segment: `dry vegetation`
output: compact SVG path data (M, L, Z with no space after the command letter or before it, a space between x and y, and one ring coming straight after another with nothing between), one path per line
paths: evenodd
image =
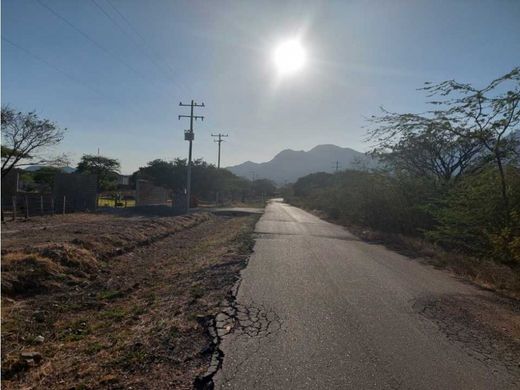
M192 388L194 379L207 369L211 356L210 338L202 320L209 315L213 315L235 281L251 249L251 236L256 217L218 217L202 213L183 217L148 218L144 217L123 218L105 215L73 215L8 224L3 227L2 276L2 383L5 388L49 388L58 389L123 388L145 389L168 388Z
M379 232L348 225L349 230L365 241L373 243L380 243L391 249L404 255L427 263L439 268L445 269L457 276L470 281L483 288L492 290L504 296L520 300L520 274L506 265L483 259L479 259L466 255L448 251L423 239L404 235Z

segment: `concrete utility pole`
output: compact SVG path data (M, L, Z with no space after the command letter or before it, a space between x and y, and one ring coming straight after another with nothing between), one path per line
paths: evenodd
M187 106L191 108L190 115L178 115L178 119L185 118L190 118L190 126L189 130L185 130L185 140L189 142L189 149L187 171L187 184L186 188L187 204L187 212L190 208L191 190L191 177L192 155L192 143L194 139L193 125L193 121L199 119L203 120L205 116L200 116L194 115L194 107L205 107L204 103L198 104L192 100L190 104L179 103L179 106Z
M221 143L225 141L221 139L224 137L228 137L228 134L224 134L218 133L220 134L210 134L214 137L218 137L218 139L214 139L214 142L218 143L218 161L217 168L219 168L220 170L221 152Z

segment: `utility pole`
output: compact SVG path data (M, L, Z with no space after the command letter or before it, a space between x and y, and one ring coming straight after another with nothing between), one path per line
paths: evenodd
M218 133L220 134L211 134L213 138L214 137L218 137L218 139L214 139L214 142L218 143L218 161L217 168L220 169L221 153L221 143L225 141L221 139L224 137L228 137L228 134L224 134Z
M187 205L187 210L188 212L190 207L191 191L191 177L192 155L192 145L194 138L193 125L193 121L199 119L203 120L205 116L200 116L194 115L194 107L205 107L204 103L198 104L192 100L190 104L185 104L180 101L179 106L183 107L186 106L190 107L190 115L178 115L178 119L185 118L190 118L190 128L184 132L186 141L189 141L189 149L187 171L187 183L186 187Z
M336 174L339 170L340 165L339 161L337 161L333 164L335 164L335 167L334 167Z

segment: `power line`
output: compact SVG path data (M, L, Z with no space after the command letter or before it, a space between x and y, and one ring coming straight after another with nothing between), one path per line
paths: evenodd
M187 169L187 184L186 188L187 204L187 210L188 212L190 207L191 189L191 176L192 154L192 143L194 139L193 121L199 119L204 120L204 116L200 116L194 115L194 107L205 107L204 103L198 104L192 100L190 104L179 103L180 107L187 106L191 108L190 115L178 115L178 119L185 118L190 118L190 129L185 131L185 140L189 142L189 155Z
M334 168L336 173L338 172L341 166L341 163L339 161L335 161L334 164L333 168Z
M106 18L110 20L122 33L126 35L139 50L148 49L141 44L137 40L111 15L95 0L90 1L104 14ZM173 85L182 89L183 88L170 78L170 77L156 60L149 55L149 53L145 53L147 58L149 59L152 64L156 66L159 71L167 78L171 81ZM110 2L106 1L117 13L127 24L131 26L127 20L123 16Z
M220 134L211 134L212 137L218 137L218 139L214 139L214 142L218 143L218 163L217 168L220 169L221 153L221 143L224 142L223 137L228 137L228 134L224 134L218 133Z
M103 97L110 101L114 101L121 105L128 105L128 102L124 102L116 98L116 99L104 93L97 89L92 87L87 83L58 67L53 64L45 59L35 54L29 50L15 43L3 35L2 40L25 54L34 60L38 61L44 64L50 68L62 74L75 83L82 86L87 89L99 96ZM134 103L130 103L137 111L140 108Z
M7 38L3 34L2 40L21 51L32 58L43 63L49 67L62 74L66 76L67 78L97 94L108 98L108 96L93 88L91 86L65 71L57 67L48 61L25 48L13 42Z
M82 36L94 45L100 50L104 52L114 60L120 63L136 74L140 77L146 80L146 76L145 76L130 65L114 54L109 50L100 44L86 33L77 27L71 22L66 18L57 12L51 7L40 0L36 0L39 4L45 8L51 13L65 23L71 28Z
M143 43L145 47L147 47L152 54L160 61L161 57L151 46L147 44L147 41L139 32L133 25L116 6L114 6L110 0L106 0L106 1L110 6L119 16L129 27L134 33L137 37L138 36ZM174 74L175 73L174 69L170 66L168 62L164 61L164 65Z

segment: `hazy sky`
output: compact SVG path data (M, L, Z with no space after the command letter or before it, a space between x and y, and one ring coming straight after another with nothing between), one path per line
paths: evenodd
M364 117L377 113L379 105L397 111L424 110L423 96L417 89L426 81L439 81L452 78L481 85L520 64L520 1L456 1L294 1L53 0L2 0L2 102L23 111L33 110L69 129L58 151L69 153L75 164L83 153L96 154L99 146L101 154L120 159L123 173L130 173L154 158L170 159L187 156L187 143L183 139L183 130L189 125L186 120L178 121L177 115L188 113L177 104L192 99L206 104L206 108L196 112L207 117L195 127L194 155L215 163L217 149L209 134L222 131L230 134L223 146L223 166L249 161L267 161L284 148L307 150L319 144L331 143L364 151ZM279 78L272 59L276 44L292 37L299 37L309 59L302 70L287 77Z

